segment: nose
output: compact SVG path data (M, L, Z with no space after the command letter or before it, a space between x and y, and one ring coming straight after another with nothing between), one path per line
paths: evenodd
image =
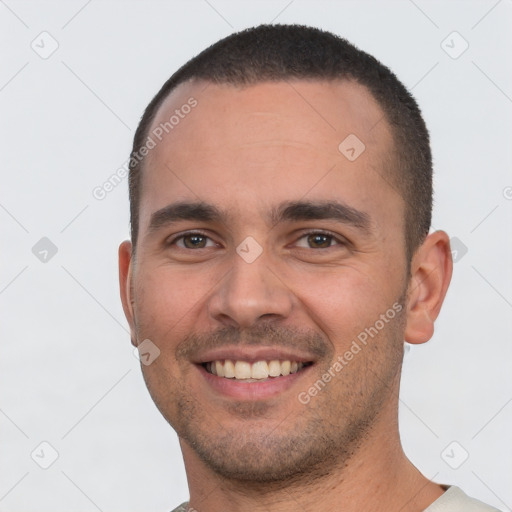
M236 252L233 256L233 264L231 270L227 273L214 291L209 300L208 308L210 317L223 324L243 328L251 327L261 319L286 319L290 314L294 303L292 290L278 277L278 272L264 253L254 261L248 262Z

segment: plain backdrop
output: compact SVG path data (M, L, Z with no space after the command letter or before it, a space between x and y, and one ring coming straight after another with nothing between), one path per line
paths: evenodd
M117 271L117 247L129 234L126 178L100 201L92 193L125 163L142 110L164 82L184 62L210 44L237 30L265 22L310 24L342 35L392 68L417 98L430 130L435 164L435 229L445 229L453 239L456 261L453 280L432 341L409 351L405 357L401 395L400 426L405 452L426 476L439 482L461 486L466 492L505 511L512 508L511 262L512 164L512 79L511 44L512 4L511 0L459 1L230 1L224 0L146 1L81 0L50 2L0 0L0 106L1 110L0 263L1 351L0 368L0 512L168 511L189 497L177 436L156 410L145 387L129 337L119 298Z

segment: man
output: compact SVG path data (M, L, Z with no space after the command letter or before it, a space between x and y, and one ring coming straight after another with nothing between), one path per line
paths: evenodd
M452 266L448 235L440 230L431 234L432 170L428 133L416 103L396 77L378 61L332 34L302 26L262 26L232 35L208 48L177 71L149 104L136 132L130 165L131 242L124 242L119 250L121 294L134 345L139 347L144 378L156 405L179 435L190 489L190 502L177 509L203 512L283 510L481 511L496 510L466 496L461 490L429 481L409 462L401 447L398 428L398 394L404 344L429 341L451 278Z

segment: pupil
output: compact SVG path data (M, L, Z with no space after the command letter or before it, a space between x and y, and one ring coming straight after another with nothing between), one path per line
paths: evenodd
M330 236L326 235L316 234L314 235L309 235L309 239L308 241L311 246L324 248L330 246Z
M184 238L184 245L189 248L195 248L199 247L201 248L205 246L205 237L204 237L200 235L190 235Z

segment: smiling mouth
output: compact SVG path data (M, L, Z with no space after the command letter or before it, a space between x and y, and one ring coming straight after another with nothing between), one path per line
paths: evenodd
M208 373L219 377L247 382L256 382L266 380L270 378L276 378L296 373L300 371L304 368L313 364L312 362L300 362L288 360L271 360L269 361L263 360L252 362L241 360L217 360L204 363L202 365Z

